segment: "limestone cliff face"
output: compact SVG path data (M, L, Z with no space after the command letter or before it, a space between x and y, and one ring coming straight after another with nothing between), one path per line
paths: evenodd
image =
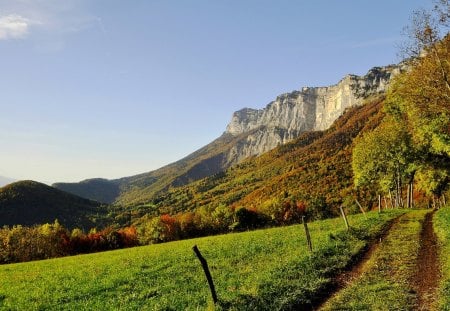
M295 138L302 132L313 130L326 130L337 118L342 115L346 108L361 105L367 96L385 92L392 76L400 71L401 66L374 67L364 76L349 75L345 77L335 85L327 87L305 87L300 90L280 95L263 109L258 110L246 108L234 113L225 133L237 136L249 134L230 150L228 157L229 162L236 162L247 157L261 154L272 149L277 146Z
M92 179L80 183L64 184L55 184L54 186L77 195L107 203L113 202L123 205L144 203L156 198L172 187L181 186L196 180L219 173L248 157L262 154L297 137L304 131L327 129L343 113L346 108L362 104L364 99L368 96L386 91L390 78L404 67L400 66L376 67L372 69L364 76L348 75L335 85L327 87L305 87L300 90L280 95L263 109L252 109L246 108L234 113L232 119L223 135L209 144L180 160L154 171L114 180Z

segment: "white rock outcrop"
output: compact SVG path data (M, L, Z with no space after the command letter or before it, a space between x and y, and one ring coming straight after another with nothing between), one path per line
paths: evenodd
M255 109L245 108L234 113L225 133L235 136L248 135L231 149L228 155L228 161L237 162L241 159L266 152L297 137L301 132L315 130L324 130L330 127L335 120L342 115L345 109L362 104L365 98L371 95L386 92L391 77L400 71L401 66L374 67L364 76L348 75L335 85L327 87L304 87L300 90L280 95L263 109Z

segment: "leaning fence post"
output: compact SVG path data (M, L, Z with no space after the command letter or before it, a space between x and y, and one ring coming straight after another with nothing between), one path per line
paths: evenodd
M339 208L343 218L344 219L347 230L347 231L349 230L349 226L347 218L345 213L343 209L342 210L342 206L339 207Z
M195 244L193 247L194 254L195 253L199 260L201 264L208 282L214 304L216 304L218 300L213 281L212 277L210 273L206 259L202 256L197 246Z
M304 227L306 235L308 246L309 251L311 252L313 251L312 246L312 244L309 230L307 224L307 222L305 220L305 216L302 216L302 220Z
M359 207L365 218L366 220L367 218L366 214L363 208L357 199L355 199L355 201Z

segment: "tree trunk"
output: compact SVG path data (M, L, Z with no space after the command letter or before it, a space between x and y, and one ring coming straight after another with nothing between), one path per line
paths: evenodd
M381 196L379 193L378 198L378 211L381 212Z
M432 48L435 57L440 70L440 73L447 89L449 92L450 90L450 86L447 74L444 66L441 59L435 46L433 44Z
M410 197L410 189L411 191L410 186L410 184L408 184L407 187L407 206L408 210L411 206L409 205L411 205L410 202L411 204Z
M397 165L397 184L396 201L396 208L399 208L401 204L401 187L400 172L399 165Z
M395 208L394 207L392 193L390 189L389 191L390 205L391 209Z

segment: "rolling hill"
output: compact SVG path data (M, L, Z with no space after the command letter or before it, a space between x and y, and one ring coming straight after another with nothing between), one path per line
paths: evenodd
M10 184L0 189L0 226L7 225L30 225L46 223L53 223L57 218L60 223L69 228L78 227L86 230L101 225L103 220L106 215L106 208L100 203L73 195L35 181L22 181Z

